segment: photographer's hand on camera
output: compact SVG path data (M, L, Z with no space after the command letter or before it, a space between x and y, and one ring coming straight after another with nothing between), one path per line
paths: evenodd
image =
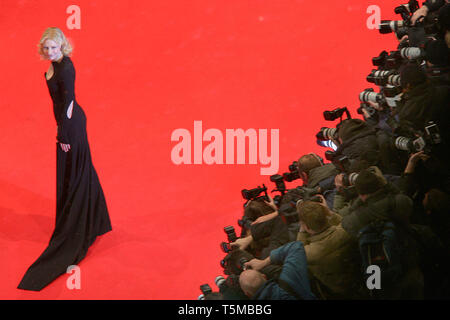
M429 159L430 157L431 156L427 155L422 151L410 155L407 165L405 169L404 174L413 174L417 165L419 161L425 161Z
M267 257L267 258L263 260L257 259L253 259L248 262L244 264L246 270L250 269L258 271L262 270L264 268L270 264L270 256Z
M415 25L416 21L417 21L423 17L426 17L429 11L429 8L425 5L422 6L422 7L415 11L411 17L411 21L410 19L412 25Z
M253 242L253 238L250 234L249 236L242 238L240 238L230 244L233 249L235 249L246 250L249 245Z

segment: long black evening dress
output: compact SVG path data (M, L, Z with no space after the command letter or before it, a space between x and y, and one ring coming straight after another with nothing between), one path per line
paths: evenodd
M69 57L64 56L60 62L53 62L54 74L47 82L50 95L53 101L54 115L58 126L56 150L57 154L56 219L55 228L47 248L41 255L29 268L18 286L19 289L38 291L45 287L61 274L66 273L69 266L78 264L85 256L96 237L112 230L108 211L103 191L96 171L92 163L86 128L86 117L83 110L76 101L74 92L75 70L72 62ZM70 144L70 150L64 153L58 142ZM71 118L66 114L71 101L73 101L73 109Z

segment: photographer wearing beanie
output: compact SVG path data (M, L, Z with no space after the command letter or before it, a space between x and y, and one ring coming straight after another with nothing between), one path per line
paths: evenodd
M392 220L406 226L409 222L409 218L412 212L413 206L412 200L403 194L399 194L398 190L386 181L381 172L377 167L371 167L361 171L355 181L355 187L359 197L352 205L349 209L349 214L343 217L342 226L350 235L357 237L359 230L376 220ZM393 211L393 204L396 204Z

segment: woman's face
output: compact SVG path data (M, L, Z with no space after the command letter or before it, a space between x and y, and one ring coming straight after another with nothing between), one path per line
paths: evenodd
M49 39L45 40L45 41L42 46L42 52L44 53L44 57L49 60L52 61L56 61L62 56L61 47L58 43L52 40Z

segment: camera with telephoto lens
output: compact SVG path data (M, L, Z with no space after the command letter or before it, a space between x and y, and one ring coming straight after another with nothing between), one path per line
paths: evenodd
M412 60L419 60L424 59L426 54L424 49L419 47L405 47L407 48L402 48L399 52L400 56L405 59Z
M376 85L381 86L385 86L389 85L394 86L401 86L400 77L394 70L377 70L373 69L369 75L366 78L367 81Z
M404 29L406 29L407 25L404 20L381 20L381 22L379 26L379 33L384 34L392 33L393 32L397 33L398 32L403 33L408 32Z
M344 113L345 113L348 119L351 119L351 116L349 111L346 106L342 108L337 108L333 110L329 111L324 111L323 115L325 120L329 121L333 121L339 118L342 122L342 117Z
M353 186L355 182L357 177L358 177L358 173L351 173L349 174L344 174L343 177L343 184L346 188L347 187Z
M283 179L288 182L292 182L293 181L301 178L298 169L298 165L297 161L295 161L288 167L289 171L290 172L284 173L283 174Z
M408 34L408 30L411 24L410 20L411 16L419 7L418 2L414 0L410 0L407 4L403 4L395 8L394 11L396 14L400 14L403 20L394 21L390 20L382 20L378 30L382 34L386 34L394 32L399 40L404 36Z
M369 103L369 101L373 103L378 103L380 106L384 104L385 103L385 99L383 95L380 93L374 92L374 90L373 88L369 88L367 89L366 89L359 94L359 98L360 102L365 103Z
M410 153L414 153L422 151L426 154L431 154L433 146L438 145L442 142L440 132L438 126L433 122L431 120L425 128L425 132L420 134L418 138L410 138L402 136L396 137L394 143L395 147L399 150L406 151Z
M332 128L322 127L318 133L316 135L317 140L324 141L333 140L337 140L337 130L336 128Z

